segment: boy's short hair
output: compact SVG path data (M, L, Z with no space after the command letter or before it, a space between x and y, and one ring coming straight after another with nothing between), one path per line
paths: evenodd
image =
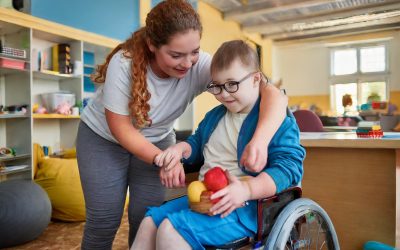
M259 71L260 67L257 54L255 50L251 47L243 40L232 40L223 43L218 49L216 53L213 56L210 69L211 73L222 70L226 69L237 59L239 59L243 65L255 71Z

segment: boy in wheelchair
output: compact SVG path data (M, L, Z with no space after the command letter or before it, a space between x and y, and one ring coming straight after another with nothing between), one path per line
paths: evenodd
M188 140L172 146L156 157L155 163L168 171L171 166L175 166L175 162L183 158L189 164L204 162L200 170L199 180L202 180L206 171L217 165L224 167L230 185L211 195L211 199L222 198L209 210L214 216L197 213L189 209L187 196L173 200L159 207L150 208L141 224L131 249L204 249L204 245L222 245L243 237L253 237L257 231L257 199L270 196L297 184L301 181L303 173L302 165L305 155L305 151L299 142L299 130L293 115L289 113L272 139L268 147L268 163L259 173L252 172L241 166L238 161L246 145L254 133L258 120L260 99L259 94L260 84L266 84L265 79L260 71L257 54L251 47L241 40L235 40L224 43L213 56L211 67L212 82L206 88L223 104L208 112L196 131ZM243 176L251 176L245 180L239 180Z

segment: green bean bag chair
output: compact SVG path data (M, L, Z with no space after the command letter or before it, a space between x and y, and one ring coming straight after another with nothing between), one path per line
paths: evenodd
M19 245L35 239L42 234L50 222L51 212L51 203L45 191L37 184L30 180L8 180L0 183L0 249L3 248Z

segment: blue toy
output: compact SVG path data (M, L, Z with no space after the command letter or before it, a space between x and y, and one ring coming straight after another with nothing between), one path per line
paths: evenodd
M395 250L395 248L385 244L379 242L373 241L369 241L364 244L363 250Z

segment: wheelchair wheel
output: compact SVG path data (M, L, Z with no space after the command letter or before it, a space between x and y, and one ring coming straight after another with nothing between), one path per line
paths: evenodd
M311 200L306 198L300 198L288 204L279 215L266 242L264 249L271 250L280 250L289 249L293 250L304 249L317 249L338 250L340 249L337 236L333 225L328 215L318 204Z

